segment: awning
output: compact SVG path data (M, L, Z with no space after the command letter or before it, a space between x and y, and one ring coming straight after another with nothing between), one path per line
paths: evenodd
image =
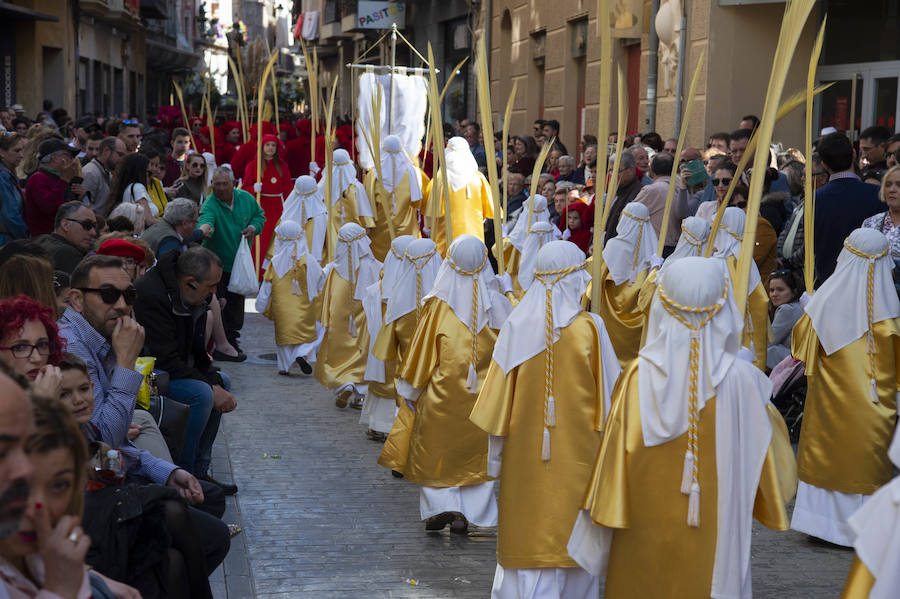
M44 13L23 7L0 0L0 15L18 20L27 20L42 21L59 22L59 17L50 14Z

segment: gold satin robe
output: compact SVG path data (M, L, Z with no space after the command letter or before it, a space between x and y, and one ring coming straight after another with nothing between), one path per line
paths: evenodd
M314 378L327 389L334 389L346 383L363 383L366 366L369 338L362 302L353 298L353 289L350 283L339 275L336 269L331 268L320 296L322 303L320 322L327 328L319 349L314 370ZM356 336L351 335L350 324L351 317L355 321Z
M504 437L499 497L499 525L497 537L497 560L503 568L578 567L569 556L566 546L589 482L592 462L600 446L604 417L604 389L600 339L591 315L583 312L560 332L560 337L553 347L556 372L554 379L554 396L557 426L550 428L550 461L542 462L543 419L546 351L542 352L513 368L505 375L496 363L492 363L470 418L472 422L489 434Z
M492 197L488 183L482 174L477 172L477 176L464 187L456 191L449 190L450 208L453 239L463 234L470 234L484 242L484 219L493 217ZM428 195L423 196L421 209L425 217L432 217L432 209L438 214L431 219L431 237L434 241L440 254L445 257L449 243L447 239L443 198L433 198L435 187L432 182ZM437 177L441 177L439 170ZM434 201L438 204L433 206Z
M747 325L747 319L745 315L745 325L742 346L749 348L751 344L751 339L756 358L752 363L765 373L768 342L768 332L770 327L768 313L769 298L762 281L749 293L746 305L752 330ZM733 289L736 276L737 259L733 256L728 256L727 261Z
M341 194L338 200L331 207L329 224L326 233L326 239L330 236L336 236L342 225L352 222L356 223L368 230L375 227L375 221L373 217L365 216L360 216L357 205L356 194L357 189L355 183L347 187ZM328 245L326 242L323 252L327 252ZM372 206L373 214L377 214L374 206ZM311 241L311 235L306 238ZM368 203L372 204L371 197Z
M368 234L371 240L371 249L376 259L383 262L390 249L392 240L385 213L385 203L393 210L392 221L395 236L406 235L411 235L418 239L421 235L418 225L417 210L421 201L411 202L411 195L408 174L404 175L399 184L395 186L393 195L387 192L377 177L377 169L373 168L366 173L364 180L365 188L371 203L375 217L374 229ZM428 178L422 173L422 179Z
M584 505L594 523L614 529L606 577L605 596L609 599L630 598L701 598L710 596L717 538L717 488L715 416L716 398L709 399L700 413L698 436L699 460L699 483L701 490L699 528L687 527L689 497L679 492L688 433L659 446L644 447L638 390L638 362L634 360L622 374L613 392L612 407ZM776 409L770 405L767 409L772 426L772 439L763 465L753 511L754 518L773 530L786 530L790 527L785 505L796 492L796 470L785 424ZM647 569L647 564L653 564L652 574Z
M399 410L377 462L381 466L401 472L405 469L408 457L410 436L415 418L415 414L400 396L396 394L396 401ZM375 357L384 361L391 360L396 364L402 363L416 330L418 322L415 310L381 327L372 350ZM394 375L396 379L396 366Z
M647 324L649 321L650 308L657 288L657 280L659 269L653 269L648 272L647 278L645 278L638 295L637 308L644 316L644 325L641 336L640 348L646 343L647 331Z
M637 273L634 283L624 282L618 285L613 282L606 263L601 265L601 298L598 313L602 318L622 368L637 356L641 343L645 320L645 314L639 307L639 295L650 270L645 270ZM586 300L590 302L592 285L586 290Z
M278 278L274 268L267 269L263 280L271 282L272 288L269 304L263 315L275 322L275 341L278 346L304 344L313 342L317 339L316 322L321 312L322 297L320 293L311 303L307 291L307 256L302 256L284 277ZM293 281L297 282L301 295L292 294Z
M868 599L871 591L875 583L875 579L864 563L860 560L858 556L855 555L840 599Z
M871 400L865 335L827 357L822 349L808 314L804 314L794 327L792 337L792 355L805 362L808 387L797 457L800 480L817 487L845 493L870 495L893 477L893 465L887 455L897 421L896 393L900 386L900 319L885 320L874 324L876 385L879 404Z
M416 412L410 435L408 460L404 472L406 478L416 484L432 487L452 487L479 484L492 479L487 474L488 434L474 425L468 418L477 397L466 389L471 343L469 327L461 322L447 303L437 298L429 298L424 306L420 322L398 374L415 388L423 390L415 404ZM477 335L476 372L483 381L491 358L498 332L485 325Z

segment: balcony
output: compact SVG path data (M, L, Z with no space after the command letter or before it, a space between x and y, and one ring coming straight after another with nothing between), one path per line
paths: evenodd
M80 4L80 8L83 13L114 25L135 24L139 21L140 17L135 5L128 3L124 0L83 0Z

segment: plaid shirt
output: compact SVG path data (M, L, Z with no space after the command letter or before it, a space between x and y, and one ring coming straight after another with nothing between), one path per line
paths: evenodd
M137 393L143 381L143 375L133 370L118 366L110 342L91 326L82 315L69 307L59 320L60 334L67 342L67 351L79 357L86 363L94 388L95 403L91 423L98 432L102 441L120 450L125 457L129 473L137 474L164 485L177 466L153 456L148 452L138 449L126 436L135 408Z

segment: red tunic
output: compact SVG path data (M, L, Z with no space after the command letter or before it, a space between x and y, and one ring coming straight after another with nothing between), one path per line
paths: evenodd
M260 197L260 204L265 214L265 223L260 236L260 245L262 257L266 255L276 227L283 211L283 203L294 188L286 164L281 160L281 175L272 161L266 161L264 166L262 180L263 187ZM245 191L255 196L254 185L256 181L256 162L252 161L245 167L242 186ZM251 247L255 250L255 243Z

